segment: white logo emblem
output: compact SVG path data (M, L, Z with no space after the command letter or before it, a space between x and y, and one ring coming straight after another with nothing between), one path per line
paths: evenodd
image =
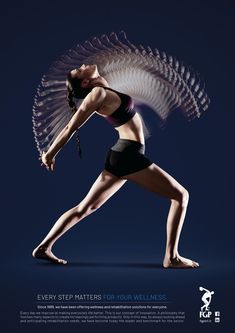
M202 297L201 300L202 300L204 304L201 308L201 312L205 312L210 310L209 306L211 302L212 296L214 293L214 291L210 291L205 288L201 287L199 287L200 292L201 291L205 291L205 292Z
M199 313L199 321L202 323L212 323L213 321L216 323L220 323L220 311L216 310L217 311L211 311L210 308L210 304L212 299L212 295L216 294L215 293L214 291L211 291L201 286L200 285L199 290L204 293L203 294L201 298L203 304L200 309L202 310Z

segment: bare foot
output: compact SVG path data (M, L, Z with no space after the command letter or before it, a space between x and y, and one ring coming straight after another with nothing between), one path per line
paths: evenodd
M44 246L37 246L32 253L32 255L34 258L47 260L54 263L59 264L67 264L67 261L62 259L57 258L51 251L50 249Z
M166 268L195 268L199 267L199 263L196 262L190 259L185 258L179 255L178 255L174 258L169 258L165 256L163 263L163 267Z

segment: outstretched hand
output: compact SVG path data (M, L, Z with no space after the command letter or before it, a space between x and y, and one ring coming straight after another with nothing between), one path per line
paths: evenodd
M39 156L39 160L41 160L42 161L41 166L45 166L46 167L48 171L54 171L55 167L55 157L52 157L45 152L43 151L40 157Z

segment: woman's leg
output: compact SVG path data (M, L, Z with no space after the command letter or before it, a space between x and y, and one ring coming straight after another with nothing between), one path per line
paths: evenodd
M94 212L110 198L113 194L119 190L126 181L115 176L105 170L99 175L99 176L84 199L76 206L65 212L56 222L45 238L42 241L34 250L32 254L35 258L46 259L56 263L61 263L63 264L67 263L65 260L57 258L52 252L51 249L56 240L77 223L90 214Z
M187 208L189 197L187 190L182 186L170 175L155 164L153 164L142 170L123 177L124 178L132 181L146 188L151 191L167 198L171 200L171 204L167 220L166 230L167 230L166 250L163 265L165 268L172 267L198 267L199 264L189 259L180 256L178 252L178 244Z

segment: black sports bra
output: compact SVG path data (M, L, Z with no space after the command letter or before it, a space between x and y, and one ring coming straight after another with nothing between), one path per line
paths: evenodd
M104 89L108 89L117 93L121 100L121 103L119 107L110 115L105 117L105 118L109 123L115 127L117 127L124 124L132 118L133 118L136 113L134 109L134 104L133 100L130 96L120 92L108 87L103 87Z

